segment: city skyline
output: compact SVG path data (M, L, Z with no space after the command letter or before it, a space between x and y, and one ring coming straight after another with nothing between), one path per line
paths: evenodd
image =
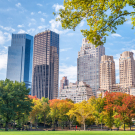
M30 1L29 5L28 6L27 1L19 0L9 0L1 1L3 0L0 1L1 5L0 6L1 10L0 15L0 50L0 79L4 79L6 78L7 56L7 47L10 46L11 42L11 34L14 33L22 33L26 32L31 35L33 36L38 33L43 31L46 29L50 29L60 34L60 72L59 81L63 76L67 76L68 78L71 82L75 82L77 79L77 58L78 50L79 52L81 46L81 42L83 37L80 31L80 29L86 29L88 28L86 23L84 19L76 29L75 32L72 30L62 30L60 22L56 22L55 17L51 14L54 12L58 12L58 8L63 8L63 0L59 0L59 3L54 0L50 2L45 2L47 1L41 0L40 2L36 0ZM120 54L126 50L135 52L135 46L134 41L135 43L134 35L135 37L134 30L131 29L131 22L129 19L124 25L118 26L117 30L115 34L110 34L109 32L109 37L107 37L107 41L104 46L106 49L106 55L110 55L114 56L115 65L116 71L116 82L119 83L119 60ZM127 7L130 11L132 10Z

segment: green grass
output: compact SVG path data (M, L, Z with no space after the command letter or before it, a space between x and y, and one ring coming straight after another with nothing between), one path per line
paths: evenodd
M135 135L135 131L9 131L5 132L7 131L2 131L1 130L0 135Z

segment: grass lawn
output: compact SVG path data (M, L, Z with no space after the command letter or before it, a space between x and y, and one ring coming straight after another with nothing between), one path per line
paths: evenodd
M10 131L4 132L6 131L2 131L1 130L0 135L135 135L135 131Z

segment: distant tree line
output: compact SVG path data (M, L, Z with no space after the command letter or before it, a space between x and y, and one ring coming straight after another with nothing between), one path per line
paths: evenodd
M40 99L36 98L36 96L32 96L28 95L30 90L26 88L25 83L14 82L7 79L4 81L0 81L0 121L1 127L4 127L7 132L9 123L11 124L13 129L17 128L18 130L28 127L26 126L29 122L29 127L31 130L32 125L35 125L35 128L38 128L39 123L43 123L44 128L51 127L55 130L55 128L59 126L59 127L63 128L67 127L71 130L72 125L76 125L83 126L84 130L89 126L95 124L100 126L101 130L104 126L110 129L114 127L119 130L119 127L123 127L125 131L125 125L130 127L130 131L133 124L133 120L135 117L135 97L128 94L122 93L113 93L115 92L109 93L107 91L104 98L99 98L91 97L88 101L84 101L77 103L73 103L73 101L69 99L64 100L56 99L49 100L48 98L44 98Z

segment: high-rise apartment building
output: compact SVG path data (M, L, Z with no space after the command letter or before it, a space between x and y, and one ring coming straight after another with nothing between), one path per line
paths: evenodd
M34 37L34 45L33 64L33 69L32 88L32 94L33 96L36 95L38 99L43 97L51 99L57 98L58 94L58 84L59 66L59 34L56 33L49 30L39 33Z
M88 42L84 37L82 41L82 45L81 49L78 53L77 66L77 82L79 83L81 81L86 82L86 84L90 85L90 86L92 89L93 94L96 96L96 92L98 88L99 90L100 83L99 85L100 81L99 83L100 79L99 77L100 71L100 64L101 56L104 55L105 55L105 49L103 45L96 47L93 44L89 43Z
M69 79L68 81L67 76L62 77L62 80L60 80L60 93L63 88L64 90L64 86L68 86L69 82Z
M133 52L126 51L124 52L120 55L119 62L119 68L120 84L121 86L127 88L135 85L135 62L133 56Z
M103 55L102 57L101 55L100 70L100 89L103 90L111 91L112 90L114 86L112 86L116 83L115 76L115 63L113 59L113 56L111 56Z
M11 46L9 46L8 50L8 54L7 71L7 79L9 79L13 81L24 82L25 82L27 88L31 88L32 76L32 69L33 51L33 37L27 34L12 34Z

